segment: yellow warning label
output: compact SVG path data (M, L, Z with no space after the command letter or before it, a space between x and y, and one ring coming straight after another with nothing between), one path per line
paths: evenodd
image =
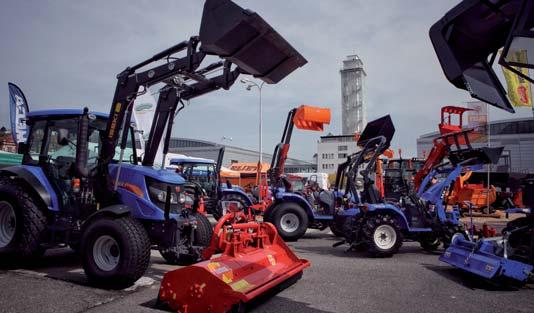
M245 292L248 290L252 289L254 286L248 283L246 280L242 279L230 285L233 290L236 291L241 292Z
M273 256L269 254L268 256L267 254L267 257L271 265L274 266L276 265L276 261L274 257L275 256Z
M230 284L233 280L233 273L230 269L230 271L223 274L222 275L222 279L226 284Z
M121 109L122 105L120 102L117 102L115 108L115 112L119 113Z
M214 271L221 266L220 265L218 262L212 262L207 265L208 269L213 272Z

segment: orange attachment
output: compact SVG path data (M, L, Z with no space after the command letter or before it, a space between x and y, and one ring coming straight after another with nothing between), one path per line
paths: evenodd
M297 110L293 118L293 122L296 127L300 129L319 131L323 131L324 124L330 124L331 117L331 113L329 108L324 108L306 105L301 105Z
M289 283L301 277L303 269L311 265L308 261L297 257L283 241L272 224L254 221L249 214L241 212L230 212L221 218L215 228L210 247L205 250L203 254L204 258L211 258L215 252L223 251L221 256L186 267L166 273L162 281L159 296L159 300L175 311L182 313L205 312L219 313L229 311L236 307L246 303L285 282Z

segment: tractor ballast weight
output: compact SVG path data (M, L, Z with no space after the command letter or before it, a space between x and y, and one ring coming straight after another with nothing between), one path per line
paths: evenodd
M237 65L243 73L249 74L271 84L279 82L291 72L307 63L306 59L296 50L258 14L250 10L242 8L230 0L209 0L205 2L199 36L202 45L200 50L208 54L215 54Z
M297 257L284 242L272 224L254 221L250 214L245 214L237 209L222 217L216 226L210 247L204 251L205 261L183 268L166 273L162 281L158 299L160 303L172 309L182 313L203 312L211 312L218 313L227 312L238 306L243 305L257 297L300 278L304 269L311 265L308 261ZM219 257L211 258L216 252L223 252Z

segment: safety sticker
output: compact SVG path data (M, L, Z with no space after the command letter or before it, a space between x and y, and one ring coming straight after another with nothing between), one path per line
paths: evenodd
M276 261L274 257L274 256L269 254L268 256L267 254L267 257L271 265L274 266L276 265Z
M255 287L251 284L246 281L247 280L242 279L230 285L233 290L236 291L241 292L245 292Z

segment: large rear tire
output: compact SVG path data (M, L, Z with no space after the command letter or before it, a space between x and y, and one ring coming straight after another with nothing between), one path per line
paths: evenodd
M403 242L403 236L395 219L390 214L378 214L368 218L363 226L363 233L366 247L368 252L375 257L388 257L397 253Z
M35 198L33 194L28 192L26 186L12 179L5 177L0 177L0 258L14 257L33 258L42 256L45 250L40 246L42 237L46 229L47 220L40 200Z
M274 208L267 221L272 223L276 228L280 236L286 241L296 241L304 235L308 227L308 217L304 209L298 204L291 202L286 202L278 205Z
M194 232L194 241L193 245L198 246L204 247L208 247L210 243L213 234L213 230L211 224L205 215L201 214L196 214L195 217L197 221L197 226ZM196 255L186 254L182 254L178 253L179 249L160 249L159 251L162 257L163 257L167 264L176 265L187 265L192 264L198 261L198 257Z
M107 217L98 219L90 224L84 232L82 237L81 246L81 255L84 270L90 282L99 286L116 289L128 287L140 278L146 271L148 267L150 259L150 241L146 231L138 221L128 216L124 216L116 218L111 218Z

